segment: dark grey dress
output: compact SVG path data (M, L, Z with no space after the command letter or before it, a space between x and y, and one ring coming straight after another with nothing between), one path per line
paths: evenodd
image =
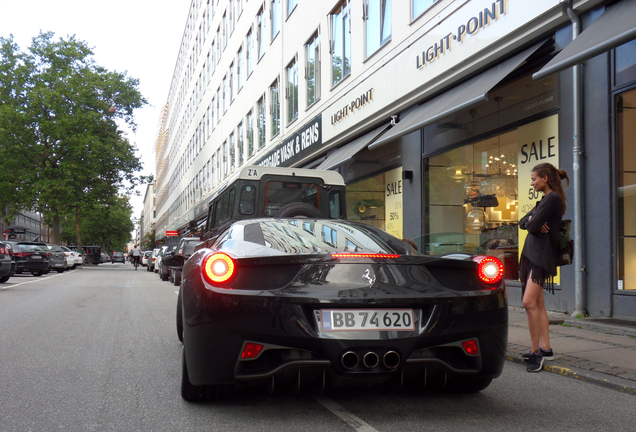
M553 293L554 289L553 277L557 274L557 257L558 253L557 240L561 223L563 210L563 201L557 192L553 191L538 202L536 206L519 221L519 228L529 231L522 251L519 268L520 278L522 285L522 290L524 294L528 278L531 276L533 281ZM547 221L549 228L549 233L541 233L540 229Z

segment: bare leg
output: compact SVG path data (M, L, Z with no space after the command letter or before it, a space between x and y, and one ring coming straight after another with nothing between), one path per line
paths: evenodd
M531 352L534 352L539 349L539 346L544 333L542 328L544 319L543 314L545 314L545 323L547 327L547 313L543 304L543 313L541 312L539 302L543 303L543 289L540 285L532 281L530 275L527 282L525 292L523 299L523 305L527 314L529 329L531 340ZM544 331L547 335L547 329ZM547 341L549 344L549 339Z

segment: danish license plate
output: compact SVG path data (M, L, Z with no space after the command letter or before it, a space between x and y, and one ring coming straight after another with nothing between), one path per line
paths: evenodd
M42 256L38 255L31 255L31 259L42 259Z
M321 326L323 331L366 331L370 330L397 331L410 331L414 330L413 309L399 309L345 310L339 309L337 310L321 310Z

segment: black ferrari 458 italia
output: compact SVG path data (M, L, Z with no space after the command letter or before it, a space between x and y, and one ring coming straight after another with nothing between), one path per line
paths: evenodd
M202 244L184 265L177 310L177 333L183 342L182 395L188 401L227 396L237 384L256 383L299 387L303 385L340 386L381 384L391 380L448 392L476 392L484 389L502 372L507 344L508 315L502 263L496 258L457 254L438 256L422 255L406 243L372 226L351 221L327 219L287 218L236 221L221 235Z

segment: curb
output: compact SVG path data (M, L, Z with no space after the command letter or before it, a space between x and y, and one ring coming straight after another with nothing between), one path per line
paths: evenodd
M630 327L607 324L596 321L590 321L586 319L566 319L561 323L571 326L571 327L583 329L605 334L618 335L636 337L636 328L630 328Z
M542 370L549 372L591 383L597 385L615 390L634 396L636 396L636 382L616 377L606 375L591 371L554 365L546 365L545 362ZM506 360L520 364L526 363L520 355L507 351L506 354Z

